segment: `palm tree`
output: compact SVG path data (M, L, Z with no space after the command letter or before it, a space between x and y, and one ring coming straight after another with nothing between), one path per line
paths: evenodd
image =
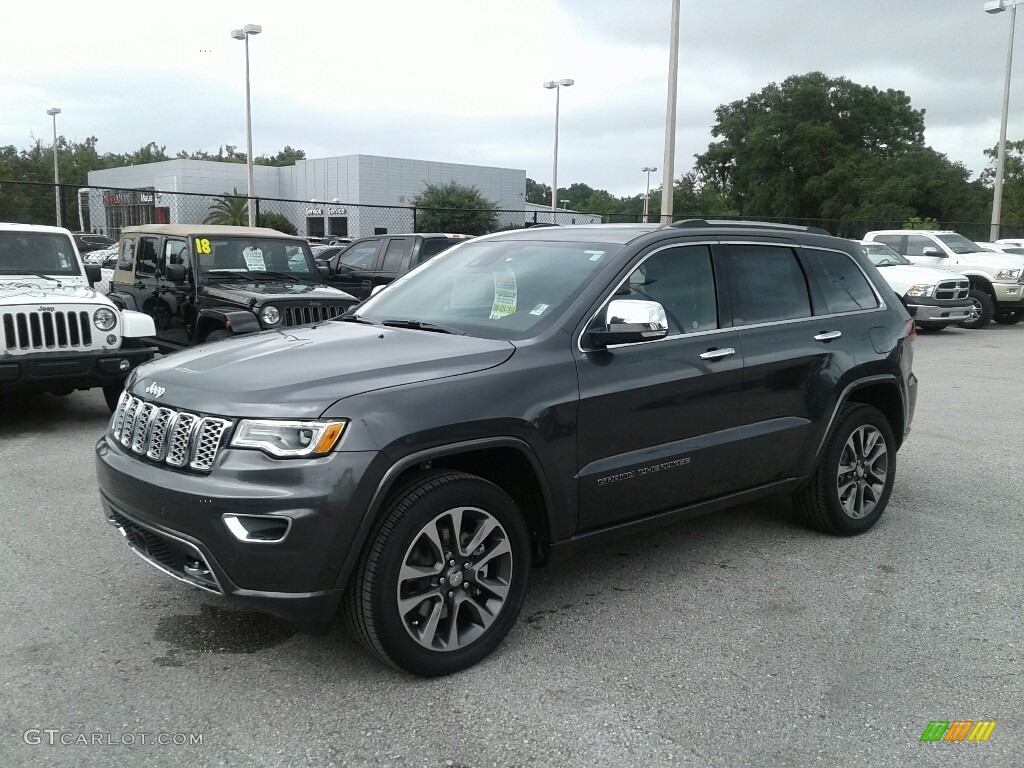
M248 211L246 198L240 196L236 187L231 195L225 194L212 206L211 211L203 223L237 226L246 226L248 222Z

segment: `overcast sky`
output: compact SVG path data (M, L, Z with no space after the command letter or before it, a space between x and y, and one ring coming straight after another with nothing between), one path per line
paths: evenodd
M61 107L57 132L77 142L96 135L100 152L125 152L154 140L172 155L180 149L214 151L225 142L245 149L244 44L230 38L230 31L251 22L263 25L263 33L250 40L254 153L269 155L288 145L306 150L307 158L367 154L525 169L528 177L551 184L555 94L541 86L548 79L574 78L575 86L562 90L559 159L559 186L580 182L624 196L644 191L643 165L662 167L671 0L368 0L364 2L265 2L261 0L177 0L163 3L105 2L63 4L5 3L0 28L0 146L28 147L35 136L52 142L50 107ZM927 144L978 174L985 167L984 149L997 144L1010 14L986 15L982 0L682 0L675 177L688 170L709 142L715 107L744 97L788 76L818 70L862 84L904 90L925 114ZM1024 70L1013 76L1008 140L1024 138Z

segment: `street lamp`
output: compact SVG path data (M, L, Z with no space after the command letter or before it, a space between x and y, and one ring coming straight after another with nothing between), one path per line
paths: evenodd
M231 38L245 41L246 85L246 114L247 148L248 220L250 228L256 225L256 217L253 202L254 188L251 116L250 82L249 47L249 36L262 33L262 26L255 24L247 24L241 29L231 31Z
M674 194L674 166L677 96L680 7L680 0L672 0L669 67L664 150L663 183L661 198L661 224L667 224L671 222L673 212Z
M1002 192L1004 176L1006 138L1013 46L1017 0L991 0L983 5L986 13L995 14L1000 13L1009 8L1011 12L1009 38L1005 76L1000 129L993 197L993 206L989 240L994 241L1000 238L1002 199Z
M557 178L558 156L559 122L560 98L560 88L574 85L574 79L562 79L558 81L548 81L543 83L544 88L549 89L554 89L556 93L555 126L554 149L551 202L551 208L553 217L557 207Z
M650 174L657 171L657 167L650 167L646 166L641 169L641 171L647 174L646 192L645 193L643 211L643 218L645 224L649 221L649 200L650 178Z
M53 134L54 138L53 145L54 175L55 208L56 210L56 224L58 227L62 226L61 208L60 201L59 175L57 149L56 115L61 113L61 108L52 108L47 110L47 114L53 118Z

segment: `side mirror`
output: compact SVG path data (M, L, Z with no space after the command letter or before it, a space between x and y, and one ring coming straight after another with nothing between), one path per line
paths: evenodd
M102 280L101 267L96 264L85 264L85 275L90 286L94 285Z
M376 295L382 291L387 286L380 284L373 287L370 294L371 297Z
M922 249L922 255L926 256L939 257L943 255L939 249L935 247L929 246Z
M330 277L331 273L331 269L329 264L325 263L320 263L317 265L320 274L322 278Z
M184 282L186 277L187 271L185 265L175 264L166 265L165 279L176 284L180 284Z
M653 301L626 299L618 299L610 302L605 312L603 327L599 326L588 332L588 337L594 345L602 348L614 344L619 344L651 341L663 338L668 335L668 325L665 310L660 303Z

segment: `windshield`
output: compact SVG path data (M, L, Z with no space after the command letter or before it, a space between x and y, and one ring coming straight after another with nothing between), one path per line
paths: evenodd
M881 243L874 242L870 242L861 244L872 262L878 267L902 265L911 265L912 263L888 246Z
M71 237L55 232L0 231L0 275L30 275L81 276L82 274Z
M958 234L951 233L947 234L936 235L937 238L944 243L955 253L960 254L986 252L974 242Z
M374 322L415 321L419 324L431 324L477 337L507 340L528 338L548 327L572 302L609 258L621 249L622 245L510 240L472 241L445 251L391 284L385 291L369 299L355 311L358 316Z
M321 278L308 244L301 240L238 236L211 236L197 235L191 238L191 244L203 274L232 273L251 274L255 276L265 276L267 272L303 280L320 282Z

